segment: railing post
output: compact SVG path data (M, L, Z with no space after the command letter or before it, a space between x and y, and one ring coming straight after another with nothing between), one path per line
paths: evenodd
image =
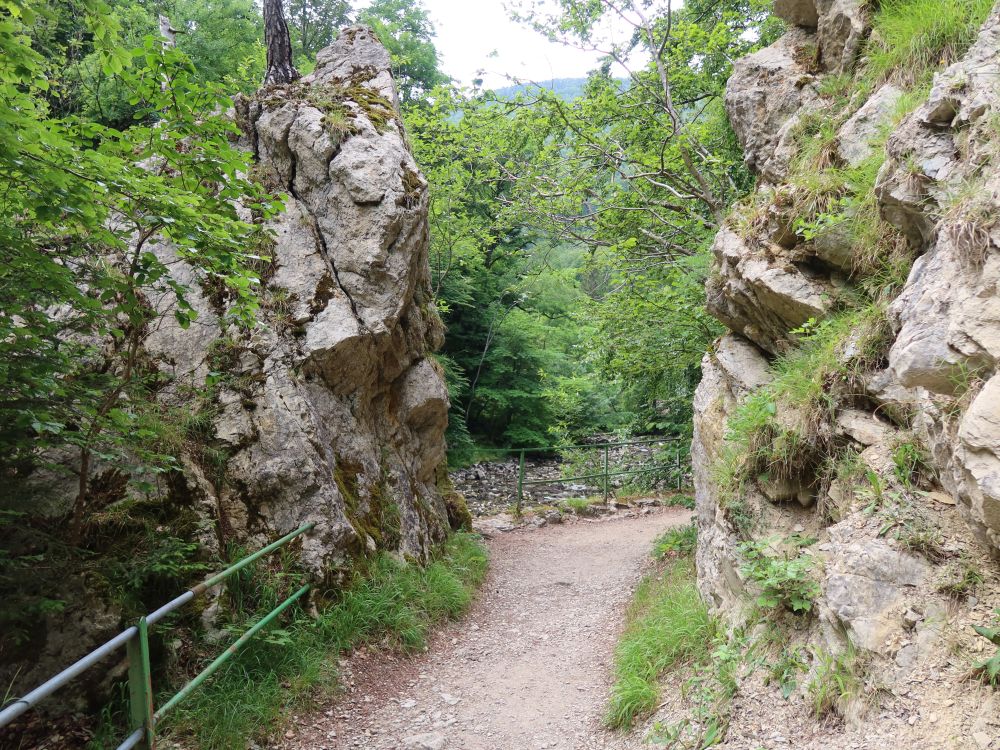
M523 502L523 488L525 468L525 451L521 449L519 456L519 465L517 489L517 498L516 511L518 518L521 515Z
M676 489L679 491L682 485L681 467L680 456L680 447L679 444L675 446L675 463L676 485Z
M605 504L607 504L609 500L609 445L606 443L604 447L604 498Z
M127 652L129 668L129 677L130 713L132 729L144 728L144 737L137 747L143 750L153 750L155 746L155 727L153 717L153 697L152 693L147 620L145 616L139 619L137 634L127 642Z

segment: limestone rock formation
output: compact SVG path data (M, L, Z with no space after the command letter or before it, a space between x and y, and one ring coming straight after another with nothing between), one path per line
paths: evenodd
M277 297L287 309L287 319L270 322L250 339L232 341L241 375L255 384L238 399L229 398L215 427L231 447L226 483L215 498L238 533L270 535L313 520L318 527L303 543L303 558L318 572L342 564L350 551L380 546L421 560L447 529L447 511L435 480L444 459L448 401L442 370L429 356L442 342L443 330L431 300L428 258L427 186L409 152L399 115L388 54L368 28L347 28L334 44L319 53L315 71L298 83L265 89L238 108L264 180L289 194L286 210L275 221L274 272L267 284L265 307Z
M736 209L712 246L716 262L706 287L709 310L730 330L705 358L695 402L693 460L699 532L698 585L713 610L737 623L758 591L746 568L743 543L775 544L786 553L804 534L817 543L801 553L813 559L819 592L804 640L818 648L843 649L848 642L881 661L883 685L940 664L943 637L964 638L942 584L958 565L975 565L984 579L984 592L998 594L1000 547L1000 259L1000 154L995 133L1000 103L1000 4L964 56L937 74L928 99L903 116L905 75L862 88L835 104L820 84L824 75L850 75L860 60L870 5L852 0L782 0L773 7L792 27L782 39L736 64L724 98L734 130L759 178L756 195ZM813 407L773 390L781 371L772 362L807 345L811 334L837 322L861 293L872 295L869 309L822 354L836 362ZM753 442L731 443L734 418L755 394L757 407L771 410ZM859 198L843 183L824 198L822 182L803 183L827 170L869 175L879 175ZM724 470L735 445L747 470L739 483L727 485ZM908 277L889 282L885 267L913 261ZM890 236L877 258L863 257L880 238ZM865 269L881 263L884 275L874 282ZM752 451L771 452L762 464L753 463Z
M316 526L292 546L300 562L317 578L332 584L361 556L378 549L422 561L449 530L449 513L438 482L444 468L448 397L442 369L430 355L444 340L430 289L427 185L410 154L399 114L388 54L369 29L351 28L319 54L315 72L294 84L270 87L237 102L236 115L257 158L258 177L275 192L289 195L285 210L270 222L274 245L261 251L272 258L261 271L262 293L258 325L249 331L225 323L226 291L212 288L175 263L199 317L189 330L182 330L172 316L173 297L152 300L163 316L144 342L148 358L170 380L159 396L167 407L189 412L203 425L197 441L187 441L182 470L160 485L160 493L145 502L156 502L167 518L176 510L193 522L170 531L217 553L232 543L252 550L311 521ZM65 581L67 610L54 613L32 641L31 664L6 661L0 680L18 676L15 690L35 684L123 628L114 608L82 576ZM66 615L77 610L78 590L87 590L87 608L102 614L81 632L64 627ZM65 484L51 483L63 506L50 511L57 517L75 497ZM173 258L171 246L161 242L153 248L167 261Z

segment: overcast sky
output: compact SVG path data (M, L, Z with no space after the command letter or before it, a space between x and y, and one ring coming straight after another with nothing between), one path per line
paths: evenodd
M436 45L444 72L467 86L481 68L485 70L484 87L499 88L510 84L506 76L543 83L553 78L582 77L597 66L598 55L569 48L551 42L530 28L509 19L504 0L423 0L437 29ZM496 51L497 57L490 57L491 51Z

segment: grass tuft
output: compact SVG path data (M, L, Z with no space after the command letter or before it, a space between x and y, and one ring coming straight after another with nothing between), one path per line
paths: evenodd
M837 655L820 648L814 650L815 665L812 677L806 687L813 712L818 718L832 715L844 718L854 715L862 709L862 700L865 696L865 676L870 663L853 645L849 644L847 648Z
M697 591L693 562L688 556L673 560L654 573L646 577L640 585L627 615L628 625L615 651L615 679L604 722L611 728L624 729L631 727L636 719L654 711L660 696L659 677L668 671L708 656L717 629ZM675 533L678 540L690 535L685 529ZM666 539L666 535L657 541L657 548Z
M880 0L879 7L873 18L873 26L867 50L866 74L877 80L885 80L892 77L907 81L917 81L939 66L947 65L960 58L976 39L979 29L994 6L994 0Z

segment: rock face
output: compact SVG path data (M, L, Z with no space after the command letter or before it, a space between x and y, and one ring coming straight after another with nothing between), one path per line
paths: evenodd
M277 193L288 193L286 210L270 222L275 244L262 253L274 258L264 272L259 326L247 333L224 323L225 301L188 278L198 324L183 332L168 314L144 342L150 358L173 380L162 397L178 409L198 410L211 424L183 460L184 470L157 501L195 514L198 542L212 550L234 542L252 550L308 522L317 525L294 545L295 554L314 575L331 583L359 556L380 548L420 561L449 530L449 512L437 482L444 472L448 395L441 367L430 357L444 336L431 296L428 251L428 187L409 152L398 110L388 54L368 29L352 28L319 55L315 72L291 86L268 88L237 104L237 116L246 132L246 146L256 152L260 179ZM118 631L113 613L70 643L57 637L70 608L51 617L49 636L36 643L30 668L20 670L16 689L36 683ZM185 401L180 394L207 389L211 398L199 407ZM170 313L171 299L157 301L162 312ZM171 248L161 244L155 251L169 259Z
M231 341L236 353L240 376L253 382L249 395L219 394L225 406L215 425L230 452L226 480L214 499L238 534L270 536L313 520L318 526L303 542L303 558L317 573L341 565L351 551L379 546L422 560L447 529L447 512L435 480L444 460L448 397L441 369L428 355L441 344L443 331L431 300L428 259L427 186L406 146L387 52L366 28L351 28L318 55L316 70L296 85L259 92L256 98L238 106L264 180L289 194L286 210L275 220L274 272L268 282L264 307L277 297L284 304L283 332L274 322L251 338Z
M820 590L811 638L837 648L846 641L887 659L902 672L928 664L948 606L933 585L962 552L981 560L1000 557L1000 179L995 129L1000 107L1000 6L996 7L965 56L937 73L928 100L903 116L905 76L855 91L847 108L822 91L823 75L852 75L866 31L866 3L853 0L784 0L773 7L792 27L782 39L736 64L724 98L734 130L759 178L757 192L716 235L714 270L707 284L708 309L730 330L705 358L695 402L693 457L699 531L698 583L710 607L736 621L754 588L739 550L742 542L804 533L819 538L812 554ZM860 221L876 222L894 237L892 247L914 261L905 284L874 291L887 339L857 368L862 333L845 333L832 352L841 370L822 384L824 412L812 414L814 440L791 450L784 474L772 464L737 486L735 505L756 519L751 529L736 523L733 491L719 473L737 409L776 378L773 360L804 345L794 330L819 325L853 300L868 279L858 261L874 234L859 235L853 227ZM865 199L816 205L803 202L803 181L828 169L874 173L873 160L882 166ZM918 491L902 469L900 456L915 445L924 455ZM778 426L796 424L799 407L775 395L771 419ZM834 123L821 148L803 141L803 125L812 122ZM800 459L819 442L828 462ZM1000 581L995 563L983 562L983 576ZM921 625L902 615L917 607ZM796 218L815 222L806 232Z

